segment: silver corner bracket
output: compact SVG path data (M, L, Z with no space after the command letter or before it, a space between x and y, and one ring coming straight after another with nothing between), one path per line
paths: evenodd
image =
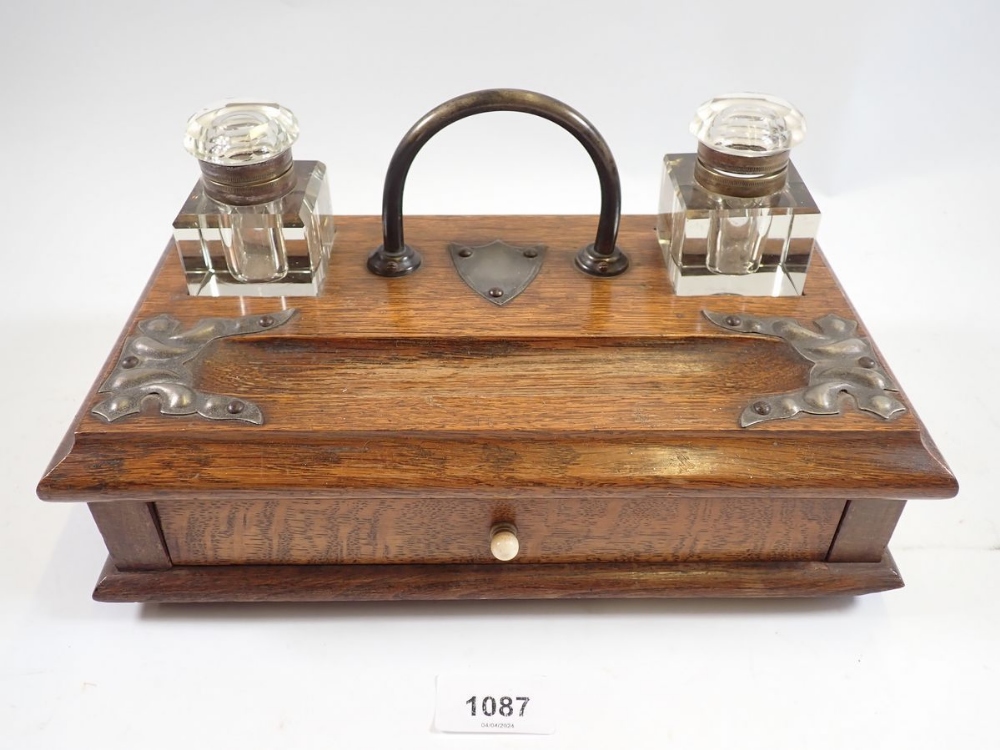
M876 357L870 341L857 335L857 322L831 314L815 320L818 331L808 328L791 318L763 317L741 314L725 314L703 310L705 317L717 326L734 333L748 333L781 338L794 348L798 354L813 363L808 384L804 388L784 394L760 397L751 402L740 415L739 425L748 427L764 422L795 417L799 414L834 415L842 413L839 402L840 394L845 393L854 398L859 409L890 419L906 411L906 406L891 393L899 390Z
M194 369L209 344L219 338L259 333L272 330L288 322L296 313L296 309L232 318L205 318L183 331L181 322L169 315L161 315L138 322L138 333L127 339L115 368L99 389L99 393L111 394L90 411L110 422L140 411L144 398L153 397L159 401L160 413L166 415L198 415L211 420L235 420L259 425L264 423L263 413L256 404L238 397L203 392L195 387Z

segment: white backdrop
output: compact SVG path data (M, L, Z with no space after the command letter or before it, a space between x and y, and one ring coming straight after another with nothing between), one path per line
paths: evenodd
M584 2L193 2L94 2L5 3L0 10L0 189L7 346L1 376L6 420L0 459L0 748L119 748L524 747L833 748L862 744L891 748L996 747L1000 733L995 711L1000 663L1000 513L995 505L999 435L996 199L1000 6L987 2ZM697 104L717 93L751 89L783 95L806 112L811 131L794 160L825 211L820 241L873 335L963 485L958 500L910 503L891 546L909 585L901 591L845 601L747 603L716 601L215 606L99 605L88 598L105 553L85 508L39 503L33 489L106 356L169 236L170 222L198 174L179 143L189 113L224 96L252 94L277 100L295 110L304 129L295 155L325 160L332 174L335 214L378 213L385 166L400 137L425 110L459 93L494 86L533 88L573 104L599 127L619 160L626 213L655 212L662 153L694 149L686 126ZM591 164L575 142L552 124L522 115L490 114L457 123L423 149L407 182L407 213L597 213L598 191ZM555 736L464 738L431 732L435 674L499 669L549 675L562 705Z

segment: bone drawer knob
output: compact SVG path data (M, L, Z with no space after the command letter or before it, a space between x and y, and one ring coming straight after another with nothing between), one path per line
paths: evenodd
M519 542L516 533L516 528L511 524L497 524L491 530L490 550L492 554L497 560L506 562L511 560L518 554L519 548Z

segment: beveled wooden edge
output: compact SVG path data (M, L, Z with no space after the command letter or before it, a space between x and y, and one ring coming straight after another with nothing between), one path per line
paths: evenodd
M888 550L878 563L787 562L783 563L589 564L402 565L246 566L177 566L165 571L121 572L108 559L94 592L94 600L105 602L322 602L343 601L710 597L782 598L833 595L857 595L901 588L904 583Z
M287 497L351 497L454 496L458 498L490 497L516 489L536 496L571 498L581 491L636 495L654 493L665 498L709 494L738 498L763 497L786 500L856 496L883 499L926 499L954 497L958 486L950 470L927 452L918 433L887 434L873 450L873 437L865 433L798 433L809 436L811 475L804 474L794 455L796 436L750 431L713 437L707 432L645 433L605 432L550 434L513 433L499 437L457 433L342 433L339 440L319 440L309 435L268 443L259 468L273 480L265 486L248 481L244 456L252 435L241 443L222 437L204 443L212 452L199 465L200 483L192 483L184 467L168 472L182 443L167 439L156 445L109 439L83 441L44 477L36 489L40 499L55 502L159 502L174 499L281 499ZM483 451L497 451L518 459L484 472ZM340 464L335 484L331 483L327 461L331 451L351 459ZM684 473L665 475L661 466L668 456L689 469ZM407 468L435 464L447 468L432 475ZM562 451L568 446L579 456L574 465L565 464ZM558 467L559 471L542 472L539 467ZM636 467L626 474L621 471L623 464Z
M111 350L88 394L78 409L47 467L36 489L36 494L39 498L44 499L46 481L49 476L73 450L76 444L79 426L91 411L93 401L100 385L112 370L116 354L120 352L132 330L148 295L157 282L155 271L146 282ZM171 241L164 250L155 267L158 270L172 252L176 252Z

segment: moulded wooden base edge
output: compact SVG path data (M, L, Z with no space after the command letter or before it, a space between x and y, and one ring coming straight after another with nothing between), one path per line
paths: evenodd
M160 571L120 571L108 559L94 592L94 599L104 602L210 602L525 599L705 597L798 597L836 595L857 595L901 588L904 583L888 550L880 562L829 562L626 564L622 563L473 565L270 565L248 566L180 566Z

